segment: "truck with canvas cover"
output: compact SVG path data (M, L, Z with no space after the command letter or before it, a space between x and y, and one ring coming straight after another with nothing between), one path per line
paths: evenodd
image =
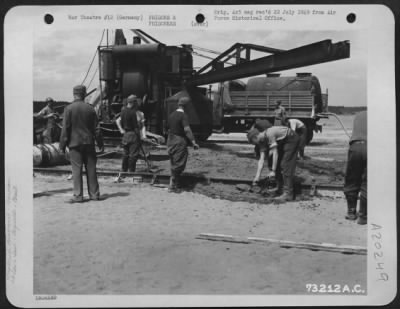
M256 119L266 119L273 123L274 121L274 113L276 102L279 101L286 111L287 118L295 118L300 120L307 126L308 132L308 141L311 141L314 131L318 132L322 130L321 126L317 124L318 120L323 117L320 113L327 112L327 94L322 94L320 84L318 78L309 73L297 73L296 76L281 76L277 73L271 73L264 77L256 77L248 79L247 83L237 80L220 83L218 90L214 95L214 111L215 119L218 124L221 131L226 132L242 132L247 130L252 126Z

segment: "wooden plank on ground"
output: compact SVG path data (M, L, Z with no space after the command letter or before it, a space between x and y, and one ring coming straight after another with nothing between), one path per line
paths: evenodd
M199 234L196 238L198 239L202 239L214 241L221 241L239 243L250 243L250 239L241 237L237 237L230 235L219 234L201 233L203 234Z
M48 195L48 193L44 191L37 191L39 192L34 192L33 194L33 198L44 196Z
M216 241L221 241L237 243L247 243L245 244L261 242L262 243L277 244L281 247L286 248L295 248L306 249L316 251L321 251L336 252L346 254L350 254L367 255L367 248L365 247L349 245L340 245L329 243L319 243L299 242L283 240L255 237L242 237L230 235L220 234L205 233L201 233L195 238Z

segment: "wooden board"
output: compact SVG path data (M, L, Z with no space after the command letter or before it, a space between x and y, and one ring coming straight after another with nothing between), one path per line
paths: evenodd
M319 243L299 242L283 240L272 239L256 237L241 237L229 235L219 234L205 233L201 233L195 238L216 241L221 241L237 243L243 243L247 244L260 242L262 243L277 244L283 248L298 248L311 250L316 251L320 251L337 252L345 254L350 254L367 255L367 249L366 247L347 245L340 245L328 243Z

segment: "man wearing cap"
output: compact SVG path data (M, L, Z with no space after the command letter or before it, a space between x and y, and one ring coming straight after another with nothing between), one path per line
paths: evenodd
M260 149L260 157L258 164L256 175L252 184L259 182L264 165L264 161L267 160L267 167L268 165L268 156L265 155L272 152L272 171L268 172L268 177L276 177L278 184L278 191L282 185L282 177L283 179L283 193L275 199L278 202L282 202L289 201L294 199L293 183L296 166L296 158L299 142L299 136L289 128L282 126L274 126L260 133L258 130L253 130L249 131L247 137L252 144L259 145Z
M168 152L170 159L171 169L171 173L169 189L170 192L174 192L178 189L180 176L185 169L188 157L188 152L187 148L190 143L194 149L198 149L199 147L195 140L189 124L188 117L184 111L189 101L189 97L181 97L178 102L178 108L168 116L168 124L169 128L167 144Z
M307 128L303 122L297 119L290 119L286 122L288 122L288 126L298 135L300 140L299 145L299 156L300 160L305 158L304 154L304 150L307 140Z
M349 220L354 220L358 219L357 223L363 225L367 223L367 112L364 111L357 114L354 119L352 135L350 140L350 144L348 152L348 159L345 178L344 191L347 202L347 214L345 218ZM356 211L358 196L360 200L358 216Z
M73 88L74 101L64 109L64 115L63 124L60 141L60 149L65 152L66 147L69 146L69 153L73 177L74 196L69 203L76 203L83 202L83 192L82 171L83 165L85 165L89 197L92 200L100 200L100 195L96 169L96 155L95 144L97 124L97 118L95 110L91 105L84 102L86 91L86 86L78 85ZM101 147L104 145L97 145Z
M118 176L116 180L117 182L121 181L123 177L122 173L131 172L135 172L136 168L136 164L139 157L140 148L141 144L141 140L139 128L139 124L137 119L138 99L135 95L130 95L127 99L126 107L121 110L121 116L115 121L120 131L123 135L122 140L122 144L124 151L122 162L121 172Z
M262 132L271 127L272 127L272 124L266 119L256 119L256 120L250 130L254 130L255 129L259 131L260 132ZM254 150L257 159L258 158L260 157L260 150L258 145L255 145Z
M276 103L274 113L275 117L274 118L274 126L279 126L286 125L286 111L284 107L282 105L281 107L281 102L279 99Z
M55 111L54 106L54 100L49 97L45 99L47 104L35 117L42 117L43 119L47 119L46 129L43 131L42 136L42 142L51 144L59 140L60 134L60 129L57 125L56 120L59 116L59 114Z

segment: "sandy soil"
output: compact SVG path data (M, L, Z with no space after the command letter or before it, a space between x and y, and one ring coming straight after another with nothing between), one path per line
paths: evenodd
M304 196L302 200L278 205L266 203L261 196L240 192L233 186L219 184L210 186L198 185L190 191L185 191L179 194L169 193L163 188L153 187L147 184L134 185L130 182L115 184L111 178L100 178L101 192L106 200L72 205L65 202L72 196L72 184L63 177L37 175L34 182L34 192L44 193L34 198L34 293L39 294L307 294L306 283L360 285L366 290L367 256L298 249L286 249L270 244L242 244L201 240L195 237L201 233L212 233L271 238L283 240L333 243L337 244L366 246L367 228L345 220L346 203L341 193L320 192L323 196L312 198ZM217 152L205 147L191 154L188 171L193 172L236 177L253 177L256 162L250 155L252 149L245 145L237 146L224 145ZM299 172L328 181L336 177L339 183L341 175L330 169L345 162L346 140L329 120L326 135L316 136L315 143L305 150L312 158L306 164L314 164L316 169L321 169L321 175L311 168ZM119 165L119 158L98 162L112 168ZM154 162L168 171L167 162ZM249 156L238 155L237 148L247 152ZM317 160L314 155L333 161Z

